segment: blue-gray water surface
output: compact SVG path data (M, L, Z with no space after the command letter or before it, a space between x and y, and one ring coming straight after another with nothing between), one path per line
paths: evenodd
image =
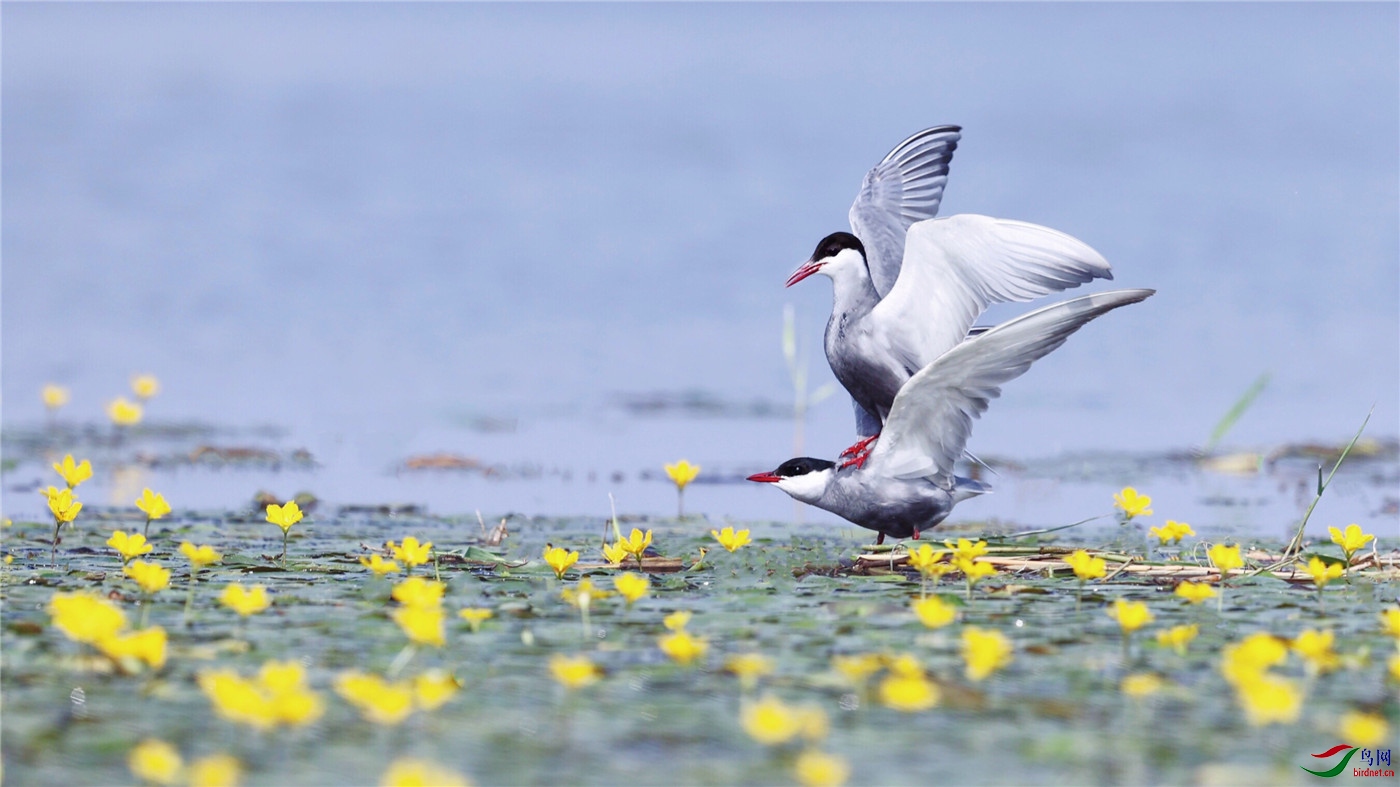
M1266 449L1293 441L1346 442L1374 406L1368 435L1400 435L1400 13L1394 4L1094 4L762 5L6 4L3 10L3 421L8 430L41 424L40 386L52 381L73 389L64 419L95 422L136 371L161 378L150 421L284 427L278 447L308 447L320 466L300 473L158 471L136 478L188 506L241 504L260 486L287 494L304 487L337 501L413 500L446 511L605 513L610 490L625 511L668 512L674 500L658 466L682 457L730 475L772 467L793 452L792 389L780 346L783 305L793 303L813 390L832 381L819 348L831 287L819 278L784 291L783 280L822 235L841 228L863 172L908 133L941 122L964 126L941 212L977 212L1043 223L1083 238L1114 264L1115 286L1158 288L1156 297L1091 325L1005 390L973 432L973 452L1022 460L1097 452L1174 452L1203 444L1217 420L1261 373L1271 381L1226 439L1227 446ZM1070 482L1005 477L1002 494L964 505L958 515L1049 525L1107 511L1107 487L1131 482L1155 492L1161 509L1203 517L1202 499L1274 500L1268 514L1209 513L1214 524L1281 532L1312 469L1245 479L1109 476L1088 495ZM698 484L686 493L690 509L744 520L790 516L792 504L774 489ZM541 480L393 472L406 457L440 451L542 470ZM1318 516L1395 530L1390 481L1327 501ZM803 450L830 457L853 439L848 406L839 394L812 407ZM47 471L33 462L7 475L6 515L38 515L40 498L13 492ZM95 487L121 503L134 481L99 474Z

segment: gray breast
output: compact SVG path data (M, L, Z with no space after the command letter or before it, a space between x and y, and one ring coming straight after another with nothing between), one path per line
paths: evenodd
M861 320L848 314L838 316L833 314L826 331L825 347L828 360L835 376L856 402L868 412L879 416L882 421L887 414L899 389L909 377L893 359L883 357L872 347Z

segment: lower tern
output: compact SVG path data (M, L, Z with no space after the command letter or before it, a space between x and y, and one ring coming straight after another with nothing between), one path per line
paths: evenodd
M825 350L833 372L854 400L858 433L865 438L844 452L857 467L866 460L870 443L879 435L898 391L914 374L970 336L974 321L991 303L1027 301L1100 278L1112 279L1111 267L1098 252L1073 237L1039 225L972 214L936 219L953 152L961 136L959 126L941 126L923 130L901 143L867 174L849 216L853 233L837 232L824 237L811 255L786 281L789 287L817 273L833 280L833 309L825 332Z
M1096 293L1047 306L997 326L961 342L918 371L900 389L888 411L882 436L863 465L837 465L830 461L806 457L788 460L770 472L751 475L747 480L773 484L793 498L841 516L859 526L879 532L878 544L888 535L898 539L914 537L942 522L958 502L991 491L984 483L954 475L954 465L964 451L974 420L1000 395L1000 386L1024 373L1036 361L1062 345L1070 335L1095 318L1120 307L1145 300L1156 290L1130 289Z

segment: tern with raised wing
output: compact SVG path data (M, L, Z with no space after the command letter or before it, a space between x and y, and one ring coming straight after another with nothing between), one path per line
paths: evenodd
M748 476L749 481L772 483L793 498L828 511L879 534L877 544L887 535L900 539L914 537L942 522L958 502L990 491L986 484L954 474L954 465L963 453L975 418L979 418L1007 382L1020 376L1037 360L1061 346L1069 336L1090 321L1114 309L1146 299L1156 291L1149 289L1130 289L1096 293L1047 306L997 326L959 343L912 375L899 390L888 410L881 438L870 451L867 463L838 465L834 462L806 457L788 460L772 471Z
M879 435L899 390L914 374L968 338L976 319L991 303L1027 301L1100 278L1112 279L1110 265L1093 249L1071 236L1039 225L972 214L936 218L961 128L949 125L926 129L903 141L866 175L849 215L852 232L836 232L821 239L812 255L787 279L787 287L818 273L833 280L833 308L825 331L825 351L834 374L853 399L858 433L863 439L843 452L857 468L869 457L870 445Z

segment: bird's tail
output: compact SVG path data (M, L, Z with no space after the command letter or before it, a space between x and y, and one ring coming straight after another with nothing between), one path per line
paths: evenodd
M973 479L957 476L954 480L954 486L952 490L953 503L957 504L967 499L989 493L993 490L989 485Z

